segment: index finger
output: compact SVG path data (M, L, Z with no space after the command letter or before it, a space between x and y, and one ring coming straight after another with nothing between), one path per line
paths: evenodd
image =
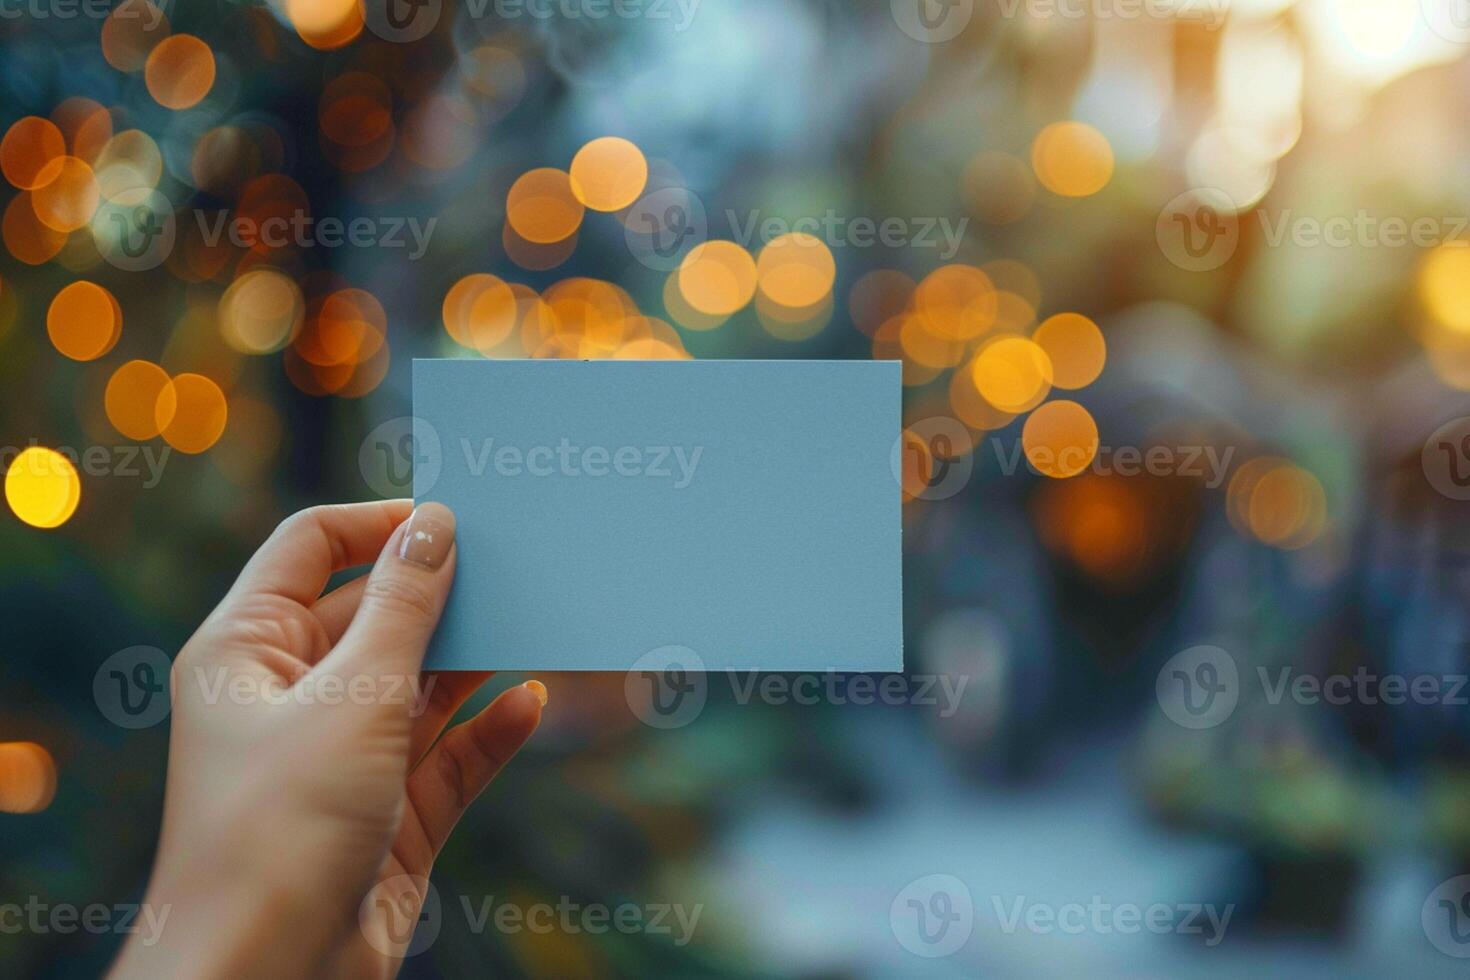
M398 499L349 504L315 506L294 514L281 523L246 565L226 598L226 602L250 595L279 595L308 607L320 596L333 572L373 562L393 532L407 519L413 508L411 500Z

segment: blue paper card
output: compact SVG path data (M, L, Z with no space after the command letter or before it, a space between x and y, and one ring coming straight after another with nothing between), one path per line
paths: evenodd
M458 569L452 595L425 665L431 669L626 670L656 650L680 649L679 662L709 670L816 671L901 671L901 494L892 468L901 427L900 366L896 361L576 361L414 360L415 499L442 501L457 514Z

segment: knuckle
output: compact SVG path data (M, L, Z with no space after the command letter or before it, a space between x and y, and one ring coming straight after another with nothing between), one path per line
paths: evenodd
M363 601L380 610L396 615L406 615L414 618L431 619L437 616L439 603L436 597L419 584L396 577L375 577L370 579L364 590Z
M466 766L461 754L462 750L446 741L443 751L439 753L439 765L441 778L446 786L452 790L456 806L460 809L467 807L473 800L475 794L471 792Z

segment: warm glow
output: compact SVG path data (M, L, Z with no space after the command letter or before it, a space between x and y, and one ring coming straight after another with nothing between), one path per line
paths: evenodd
M143 69L153 48L170 34L170 24L166 15L155 5L147 0L124 0L115 7L103 23L100 40L103 57L115 69L125 72L134 72Z
M995 325L997 306L996 292L989 278L977 268L960 264L952 264L936 269L920 282L913 296L914 310L923 328L939 339L951 341L966 341L977 337Z
M156 437L172 417L165 417L160 425L158 413L163 394L169 387L170 380L167 373L157 364L141 360L133 360L123 364L114 371L105 389L104 405L107 416L114 428L125 437L141 442Z
M1419 274L1419 292L1428 311L1438 322L1454 331L1470 333L1470 246L1461 243L1441 245L1429 253L1422 262Z
M1033 338L1050 359L1053 370L1053 385L1066 389L1080 389L1092 383L1102 372L1106 359L1106 345L1101 331L1093 321L1078 313L1060 313L1049 318L1036 329Z
M812 235L803 233L790 233L774 239L761 250L757 262L757 278L759 291L776 305L797 309L810 308L822 303L831 293L836 274L835 260L827 245Z
M522 238L531 243L544 245L563 241L577 231L584 216L584 206L573 192L569 175L563 171L552 168L539 168L522 175L511 187L506 201L506 219L509 226Z
M219 329L222 337L235 350L249 354L265 354L280 350L294 339L303 324L305 304L300 289L294 281L277 270L266 267L248 271L233 282L220 299L218 310Z
M66 151L65 141L61 131L52 121L36 116L26 116L15 122L0 141L0 170L12 185L23 190L33 190L53 180L60 171L60 162Z
M1112 149L1106 137L1096 129L1083 123L1069 121L1050 124L1037 135L1032 147L1032 164L1039 182L1053 193L1068 197L1081 197L1093 194L1105 187L1113 175L1114 161Z
M216 74L215 59L210 47L199 38L185 33L169 37L156 45L148 56L145 68L145 81L149 92L158 103L169 109L180 110L192 107L204 99L213 87Z
M200 374L184 373L175 376L159 395L155 409L155 421L164 439L176 450L189 454L202 453L211 447L225 430L228 414L227 401L220 387L210 379Z
M35 212L32 195L28 192L23 192L12 198L7 206L0 229L6 248L14 258L29 265L40 265L54 258L66 244L67 235L41 223Z
M647 183L649 171L646 159L636 145L624 138L604 137L589 142L576 155L571 164L569 177L571 189L578 200L590 209L603 212L619 211L635 202Z
M285 13L292 26L307 44L322 51L344 47L360 34L364 26L363 14L359 0L285 0Z
M113 135L112 117L108 109L96 101L83 97L71 97L59 104L51 115L51 119L61 130L70 154L91 164L96 160L102 149Z
M56 164L54 177L32 193L32 204L39 222L56 231L68 233L86 226L96 212L101 200L99 184L90 165L77 157L65 156Z
M50 448L32 446L20 452L10 464L5 477L5 497L10 508L21 521L37 528L48 529L59 527L71 517L80 502L81 482L74 465L66 456Z
M970 370L976 389L994 407L1004 412L1018 413L1030 410L1045 398L1052 384L1052 368L1049 358L1039 345L1029 339L1008 336L996 339L981 349L971 364Z
M1096 455L1099 443L1098 429L1090 413L1076 402L1061 400L1046 403L1037 408L1025 421L1022 436L1023 447L1030 464L1040 473L1055 478L1068 478L1084 471Z
M0 812L19 814L37 813L46 809L54 797L57 786L56 766L50 754L44 747L32 742L0 742Z
M757 282L757 265L745 249L732 241L717 240L702 243L690 251L677 272L679 289L685 301L695 310L708 316L728 316L745 307L753 298Z
M1276 457L1257 457L1241 465L1232 477L1227 489L1227 512L1237 529L1275 547L1289 550L1303 547L1318 539L1326 526L1328 514L1325 492L1321 484L1313 474L1288 460Z
M91 282L83 280L71 284L61 290L52 301L47 314L47 330L49 338L58 351L73 360L86 361L98 358L109 352L120 337L122 322L120 305L109 291Z

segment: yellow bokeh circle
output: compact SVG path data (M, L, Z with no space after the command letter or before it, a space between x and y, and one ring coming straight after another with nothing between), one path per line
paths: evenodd
M51 448L32 446L20 452L7 469L5 480L5 496L8 505L20 520L32 526L45 529L59 527L73 515L80 501L81 483L75 467L65 455Z

